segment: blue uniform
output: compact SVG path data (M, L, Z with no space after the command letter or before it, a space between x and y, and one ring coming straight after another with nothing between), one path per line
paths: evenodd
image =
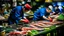
M14 8L11 12L8 20L8 24L14 24L14 21L17 25L20 19L21 19L20 16L23 18L24 16L22 8L22 6L18 6Z
M34 16L33 20L38 20L42 18L43 20L43 18L41 17L46 16L46 17L50 14L46 12L46 8L42 8L38 9L34 14Z
M60 13L64 13L64 9L59 10L62 12Z
M60 13L60 9L56 9L55 12L54 16L55 15L57 14Z

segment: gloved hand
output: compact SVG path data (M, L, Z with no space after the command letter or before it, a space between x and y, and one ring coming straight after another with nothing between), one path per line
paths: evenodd
M53 20L52 18L49 19L51 23Z
M51 22L54 20L50 17L47 18L51 21L49 22Z
M27 23L29 23L29 20L27 19L23 19L22 22Z

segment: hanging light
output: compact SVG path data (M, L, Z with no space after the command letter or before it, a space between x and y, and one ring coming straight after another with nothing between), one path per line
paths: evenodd
M52 2L52 0L45 0L45 2Z
M39 2L41 0L36 0L34 1Z

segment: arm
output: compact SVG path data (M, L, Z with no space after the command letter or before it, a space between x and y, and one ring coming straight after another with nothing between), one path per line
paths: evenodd
M19 21L25 21L23 20L28 19L24 16L24 12L22 10L21 15L22 19Z
M43 16L44 19L49 20L47 17Z
M50 20L44 15L46 14L46 10L45 9L41 9L43 10L40 10L40 16L45 19L48 20Z
M17 20L21 20L20 16L23 18L23 15L20 11L21 10L16 10L15 17ZM21 16L21 15L22 15L22 16Z

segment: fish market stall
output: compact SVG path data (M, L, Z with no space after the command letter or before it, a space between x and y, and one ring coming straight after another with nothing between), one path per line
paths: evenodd
M54 36L63 35L59 33L62 33L64 28L63 29L64 23L59 21L53 23L48 21L34 21L36 22L32 22L28 24L20 25L22 24L24 23L22 23L18 25L12 25L14 26L11 25L5 28L4 31L5 29L7 34L5 35L11 36L15 36L13 35L17 36L19 35L20 36L43 36L41 35L46 36Z

